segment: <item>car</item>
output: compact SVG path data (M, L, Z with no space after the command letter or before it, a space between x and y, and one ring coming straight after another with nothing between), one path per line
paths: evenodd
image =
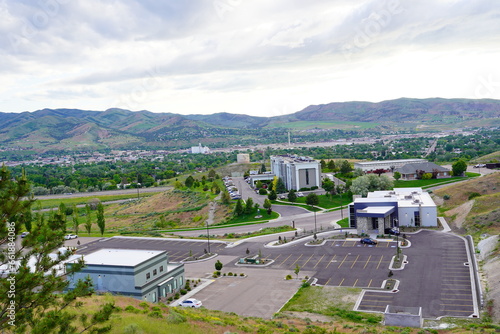
M20 238L25 238L28 234L29 236L29 232L22 232L20 236L22 237Z
M74 234L68 234L64 236L65 241L66 240L69 240L78 238L78 236Z
M482 168L486 167L486 164L478 164L473 167L475 168Z
M179 303L179 306L185 307L189 307L198 308L202 306L202 302L198 300L193 298L189 298Z
M384 229L384 231L385 234L396 235L396 236L400 235L400 231L394 228L388 228Z
M360 240L361 244L377 245L376 244L378 243L377 240L375 240L371 238L363 238Z
M304 194L301 192L297 192L296 195L298 197L304 197Z

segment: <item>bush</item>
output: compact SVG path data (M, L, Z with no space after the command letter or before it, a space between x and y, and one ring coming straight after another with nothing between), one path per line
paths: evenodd
M184 295L188 292L184 289L181 289L180 292L181 295Z
M234 273L230 272L229 271L228 276L233 276L233 274Z
M266 189L260 188L259 191L259 195L266 195L268 193Z
M482 195L476 192L471 193L468 197L469 201L470 200L477 197L481 196Z
M452 197L450 195L446 194L443 196L444 201L445 200L448 200Z
M284 278L287 280L291 280L292 278L293 277L289 274Z
M133 313L137 313L141 312L141 311L133 306L130 305L126 307L125 310L127 312Z
M174 324L183 323L181 322L186 322L186 317L178 313L172 309L170 309L169 314L167 317L167 322Z
M154 318L163 318L163 316L161 312L159 311L153 311L149 313L148 316Z
M240 273L240 276L243 277L245 276L244 273Z

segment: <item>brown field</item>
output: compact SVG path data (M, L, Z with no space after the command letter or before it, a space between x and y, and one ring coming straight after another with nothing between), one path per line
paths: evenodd
M488 175L463 182L445 187L434 191L435 194L441 197L445 195L449 195L450 199L444 201L443 208L450 209L460 205L467 201L469 199L469 195L475 192L479 193L481 196L494 194L500 192L500 173L493 173Z

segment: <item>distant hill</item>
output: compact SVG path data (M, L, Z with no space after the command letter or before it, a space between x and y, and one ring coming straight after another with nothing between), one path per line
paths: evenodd
M406 131L429 131L471 126L500 126L500 100L484 99L477 100L463 99L416 99L402 98L377 103L365 102L349 102L312 105L298 112L288 115L271 117L260 117L227 113L219 113L208 115L184 115L169 113L154 113L144 110L135 112L116 108L100 111L72 109L45 109L32 112L12 113L0 113L0 143L4 148L29 149L37 151L58 150L81 150L111 148L124 149L129 148L187 148L202 141L205 145L222 146L237 143L266 143L285 140L286 128L291 128L295 130L322 129L339 129L353 131L369 128L376 132L405 130Z

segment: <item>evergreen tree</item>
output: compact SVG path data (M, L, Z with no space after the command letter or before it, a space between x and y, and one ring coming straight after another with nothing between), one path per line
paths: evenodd
M276 190L276 193L281 194L286 192L287 190L285 185L282 179L280 178L278 178L275 190Z
M277 195L275 190L271 190L269 194L268 195L269 200L271 200L272 201L277 199Z
M251 214L254 209L254 203L252 198L250 197L249 197L246 202L245 206L245 210L244 210L246 214Z
M189 188L193 187L193 186L195 182L195 180L191 175L187 177L185 181L185 186Z
M238 199L236 203L236 205L234 211L234 215L236 216L240 216L242 215L244 211L241 199Z
M297 198L296 191L295 189L291 189L288 194L288 200L293 203L296 202Z
M231 202L231 198L228 191L224 190L223 192L222 190L221 197L221 202L224 204L229 204Z
M0 248L0 265L8 264L8 276L0 285L0 332L31 333L77 333L76 325L97 333L104 333L110 330L111 326L102 326L109 318L115 307L111 304L105 304L94 314L90 316L81 308L82 304L79 298L91 295L93 291L90 279L78 282L74 290L61 294L68 286L67 277L80 270L84 265L83 260L77 261L66 269L66 275L59 275L55 269L71 256L71 252L58 252L55 258L51 256L54 251L59 249L64 245L65 213L60 210L51 214L46 221L40 213L36 215L37 220L32 223L30 234L22 239L22 245L18 248L15 243L17 232L22 229L21 221L15 217L30 210L33 199L29 197L30 187L24 174L17 180L12 179L8 170L4 166L0 171L0 240L5 240L7 247ZM70 308L80 308L78 317ZM15 286L15 291L11 291L11 286Z

